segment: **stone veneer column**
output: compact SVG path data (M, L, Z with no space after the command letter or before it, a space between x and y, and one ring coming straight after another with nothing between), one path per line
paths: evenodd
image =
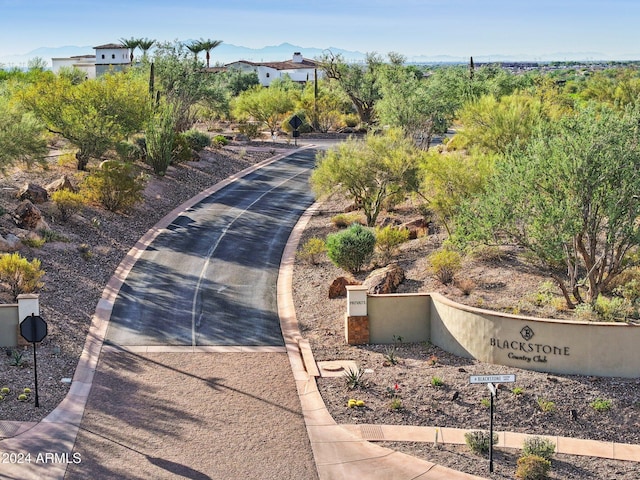
M346 286L347 292L347 312L345 318L345 338L347 343L351 345L365 344L369 344L369 321L367 313L367 287L359 285Z

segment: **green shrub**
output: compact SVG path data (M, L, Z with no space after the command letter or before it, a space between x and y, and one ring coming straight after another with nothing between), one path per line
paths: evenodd
M355 223L361 223L361 215L356 212L351 212L349 213L341 213L336 215L331 218L331 222L338 228L345 228Z
M331 261L337 266L353 273L360 271L363 265L369 261L373 253L375 245L375 235L371 230L358 224L355 224L347 229L337 233L331 234L327 237L327 253Z
M31 293L42 287L43 283L40 280L45 273L41 268L41 262L37 258L30 261L22 257L17 253L8 253L0 256L0 281L9 285L9 289L15 299L21 293Z
M301 250L297 254L298 258L304 261L311 263L312 265L316 265L318 262L318 256L324 254L327 250L325 241L319 238L315 237L307 240L302 246Z
M102 164L101 168L97 170L86 178L82 186L85 197L100 203L107 209L111 211L121 211L129 209L137 202L142 199L142 192L144 188L144 177L136 173L133 165L114 161L107 161Z
M523 456L528 456L533 455L549 460L555 453L555 443L545 438L537 437L530 437L524 441L522 450L523 452Z
M205 133L195 129L191 129L181 134L188 142L190 147L194 150L198 152L211 145L211 140L210 136ZM214 141L217 141L219 135L215 137Z
M29 247L34 248L41 248L46 242L46 240L38 236L29 236L31 237L24 238L22 241L23 244Z
M350 128L355 128L360 122L360 120L358 116L354 114L345 114L343 118L344 125Z
M409 230L405 228L398 229L390 226L387 226L383 228L376 228L375 232L376 238L376 247L380 253L384 262L388 261L396 251L399 245L407 241L409 237Z
M216 135L213 140L214 145L217 147L221 147L227 145L228 145L229 141L224 135Z
M84 205L84 196L79 193L76 193L65 189L54 192L50 197L56 206L60 214L61 219L65 222L74 214L80 211Z
M590 403L591 408L592 408L597 411L601 412L610 410L612 406L612 401L608 399L597 398L597 399Z
M133 162L144 159L144 150L138 142L118 142L115 146L116 153L121 160L127 162Z
M178 119L178 114L174 106L168 103L158 106L156 112L147 123L145 131L146 143L146 161L153 169L155 174L160 175L164 175L168 167L171 163L177 137L176 132L176 127Z
M630 302L623 298L618 297L614 297L610 299L601 295L599 295L595 302L594 309L601 318L601 320L609 322L622 321L629 315L631 308Z
M435 387L440 387L444 385L444 381L440 378L435 376L431 378L431 385Z
M521 387L514 387L512 390L512 394L516 396L521 395L524 393L524 389Z
M173 147L173 150L171 155L170 164L175 164L192 161L198 156L194 154L194 150L191 146L188 139L182 133L175 136Z
M447 285L452 283L455 275L461 268L461 255L456 251L447 249L443 249L435 252L430 255L428 259L431 272L442 284Z
M556 409L555 403L544 398L538 398L537 403L539 407L543 412L547 413L551 413L555 411Z
M542 480L546 479L548 473L551 468L551 462L541 457L534 455L528 455L519 458L517 462L516 477L521 480Z
M490 433L487 431L472 431L464 434L466 444L470 449L473 452L477 454L485 454L489 452L490 446ZM497 434L494 434L492 441L493 445L497 444L498 440Z
M238 125L238 131L243 135L244 135L251 140L257 138L261 137L260 124L253 122L249 122L247 123L242 123Z

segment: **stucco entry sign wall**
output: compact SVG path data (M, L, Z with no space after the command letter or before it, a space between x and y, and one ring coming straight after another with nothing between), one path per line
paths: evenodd
M570 347L566 346L561 346L544 343L539 343L534 340L535 334L534 330L526 324L519 332L523 341L516 339L490 338L490 346L496 348L505 352L508 359L530 363L547 363L550 357L565 357L570 356Z

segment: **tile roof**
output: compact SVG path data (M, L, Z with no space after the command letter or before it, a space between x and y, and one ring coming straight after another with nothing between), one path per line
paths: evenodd
M111 43L107 44L93 47L95 49L127 49L123 45L115 43Z
M231 63L244 63L253 66L264 66L272 68L278 70L288 70L301 69L314 68L318 66L318 63L312 60L307 59L303 59L302 62L294 62L293 60L289 60L280 62L254 62L243 60Z

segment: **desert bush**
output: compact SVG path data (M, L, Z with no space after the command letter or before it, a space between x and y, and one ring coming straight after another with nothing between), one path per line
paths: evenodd
M623 298L619 297L615 297L609 298L599 295L594 305L594 310L601 318L601 320L609 322L622 321L631 313L631 306L630 302Z
M473 452L477 454L485 454L489 452L490 446L490 433L487 431L472 431L464 434L466 444L470 449ZM492 441L494 445L498 443L498 438L497 434L494 434Z
M529 437L523 443L523 449L522 447L523 456L528 456L533 455L549 460L555 453L555 443L545 438L537 437Z
M26 293L31 293L42 287L43 283L40 281L45 272L41 268L41 263L39 259L34 259L30 261L16 253L8 253L0 256L0 282L7 284L11 293L15 299L19 294Z
M301 250L297 254L298 258L314 265L318 264L318 257L323 254L327 251L327 249L325 241L319 238L315 237L307 240L302 246Z
M61 219L66 222L73 214L79 212L82 208L84 204L84 196L79 193L76 193L66 189L62 189L55 192L51 195L51 199L56 206L60 214Z
M607 411L611 409L612 405L612 401L608 399L597 398L597 399L590 403L590 407L599 412Z
M533 455L528 455L519 458L517 462L516 477L521 480L542 480L546 479L548 473L551 468L551 462L539 456Z
M456 281L455 284L456 287L461 290L462 293L466 296L470 295L476 287L476 285L474 281L468 278L463 278Z
M355 128L360 122L360 120L358 116L354 114L347 114L345 115L344 115L342 120L345 126L346 126L350 128Z
M326 243L328 256L335 265L352 273L359 272L363 265L369 261L373 253L375 245L375 235L371 230L358 224L355 224L347 229L333 234L328 235Z
M171 156L170 164L174 165L185 162L191 161L197 158L197 156L188 139L184 135L183 133L180 133L175 136L174 140L173 149Z
M385 262L389 260L397 250L399 245L407 241L409 237L409 230L405 228L398 229L390 226L388 226L381 228L379 227L375 229L376 247L380 253L382 258Z
M542 412L549 413L555 412L556 408L555 402L547 400L547 399L540 397L542 398L538 398L537 403Z
M431 273L443 284L447 285L452 283L455 275L461 268L461 255L456 251L448 249L444 249L435 252L430 255L428 259Z
M188 142L190 147L194 150L198 152L211 145L211 140L210 136L205 133L195 129L191 129L181 134ZM214 137L217 139L220 135Z
M213 144L217 147L221 147L227 145L228 145L229 142L227 138L223 135L216 135L213 139Z
M135 168L130 164L113 161L103 162L100 168L86 178L81 188L85 196L91 200L99 202L107 209L111 211L121 211L129 209L142 198L142 192L144 188L144 177L136 173Z
M361 215L356 212L351 212L349 213L340 213L336 215L331 218L331 222L338 228L345 228L355 223L361 223Z
M144 159L144 151L141 147L139 143L125 142L118 142L115 146L116 153L121 160L127 162L132 162Z
M257 138L261 137L260 125L259 123L251 122L245 123L240 123L237 128L240 133L245 136L251 140Z
M179 136L175 134L178 120L178 113L173 105L169 104L163 104L158 106L156 112L147 123L145 131L146 145L146 161L153 169L155 174L163 176L171 163L175 147L176 140Z

